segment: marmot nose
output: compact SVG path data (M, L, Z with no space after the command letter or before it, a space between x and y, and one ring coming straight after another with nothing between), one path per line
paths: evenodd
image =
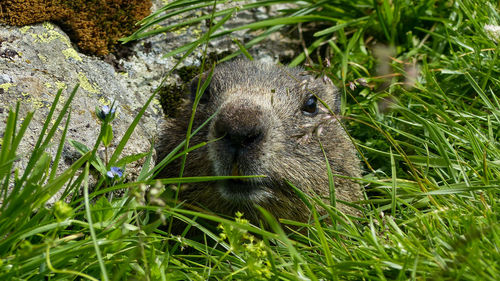
M265 128L263 120L263 112L257 105L251 105L247 102L240 102L227 105L221 110L215 120L214 129L215 137L220 138L233 148L240 149L250 148L256 145L262 141L264 136Z

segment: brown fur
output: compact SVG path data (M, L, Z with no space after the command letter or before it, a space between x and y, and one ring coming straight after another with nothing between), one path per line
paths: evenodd
M253 204L262 206L278 218L285 218L306 222L311 217L308 209L287 183L289 181L309 195L317 194L325 198L329 197L328 177L324 156L319 144L318 137L323 145L334 174L356 177L360 176L359 162L352 144L339 122L318 100L319 112L314 117L303 110L304 103L314 94L338 114L339 98L337 90L331 83L307 75L299 68L289 68L247 61L239 60L217 66L214 70L210 84L203 97L207 102L198 106L193 128L197 128L214 113L218 112L208 125L191 139L191 146L206 141L220 139L188 154L184 173L185 177L195 176L264 175L268 176L245 181L211 182L202 182L189 185L180 191L180 199L191 205L202 207L217 213L232 216L238 210L253 223L258 223L260 216ZM164 125L163 134L158 144L159 159L163 158L184 139L192 110L192 101L187 99L175 118L168 118ZM336 197L341 200L352 201L361 199L362 193L359 185L351 180L335 178ZM180 161L176 161L162 171L159 177L178 177L180 168ZM355 211L339 203L338 208L350 213ZM192 89L196 90L197 79L194 80Z

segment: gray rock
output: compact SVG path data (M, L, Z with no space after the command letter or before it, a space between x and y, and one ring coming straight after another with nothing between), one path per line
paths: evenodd
M0 96L0 131L4 130L9 107L15 108L16 101L20 103L21 118L29 111L37 111L18 151L18 155L29 155L45 121L55 95L60 87L64 89L62 97L57 109L60 109L75 85L80 82L80 87L72 103L71 121L67 137L85 144L90 148L94 145L100 130L100 124L94 112L96 108L114 102L118 105L118 115L113 122L114 136L114 146L118 143L137 113L153 91L137 93L129 89L124 76L116 72L111 65L97 58L78 53L73 47L69 39L58 27L48 23L23 27L0 26L1 52L6 53L9 49L13 55L0 57L0 88L2 92ZM143 117L122 154L127 155L148 151L161 116L161 109L154 104ZM75 149L66 144L63 155L59 171L65 170L75 159ZM49 153L55 154L63 127L60 127L53 141L54 145L48 148ZM126 168L131 179L139 172L141 163L135 163ZM27 165L27 157L18 160L17 166L22 170Z

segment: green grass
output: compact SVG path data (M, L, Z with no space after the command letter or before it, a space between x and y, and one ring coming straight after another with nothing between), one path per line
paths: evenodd
M232 221L168 205L164 208L144 204L144 186L149 184L160 193L164 188L151 179L157 170L175 157L183 157L190 142L183 143L158 166L152 167L147 161L137 182L111 181L103 174L113 166L123 166L139 157L150 159L151 153L124 158L120 154L142 113L137 118L108 161L96 158L97 145L92 150L72 141L83 156L59 176L55 173L62 147L54 158L44 151L59 125L71 123L69 113L57 115L54 110L59 98L58 94L43 132L24 171L16 169L17 147L33 115L19 116L18 109L10 110L0 152L0 280L128 280L239 280L243 279L378 280L500 280L500 274L500 102L498 97L500 82L499 38L485 32L484 25L500 25L499 3L495 1L467 0L455 1L338 0L310 1L260 1L267 5L289 2L297 3L299 8L283 11L280 17L234 29L254 28L264 30L253 41L239 44L243 54L272 32L299 23L310 33L304 43L308 50L291 61L292 66L307 63L313 71L327 76L339 86L343 96L342 111L346 114L345 122L364 160L365 176L358 181L366 187L367 199L359 204L364 214L363 218L348 217L320 201L308 198L311 208L322 205L335 223L329 226L314 212L314 221L308 224L282 220L282 226L293 225L305 227L308 232L286 233L266 211L271 230L249 225L241 215ZM158 228L155 212L167 222L173 216L190 222L204 233L204 239L194 240L170 234ZM185 57L208 40L232 32L218 30L234 11L220 6L210 31L194 43L167 54ZM168 3L168 11L189 15L190 5L211 6L213 1L183 1ZM154 25L165 20L154 15L144 21L144 28L126 40L153 35L161 30ZM60 188L65 188L64 196L69 203L45 207L44 202ZM88 193L88 172L91 166L102 174L94 191ZM100 195L118 189L127 189L126 196L109 201ZM212 229L193 221L193 217L216 221L221 227ZM205 178L162 179L163 185L209 179ZM199 18L186 17L185 24L196 23ZM84 196L68 197L84 189ZM107 137L104 129L97 142ZM253 3L239 7L248 10ZM101 126L113 125L107 119ZM69 96L64 106L68 107L71 101Z

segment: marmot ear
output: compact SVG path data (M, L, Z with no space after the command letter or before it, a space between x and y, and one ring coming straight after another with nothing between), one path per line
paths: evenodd
M341 113L341 96L339 91L336 87L332 85L331 88L333 88L333 107L331 108L334 113L338 115Z
M211 71L207 71L197 76L190 82L189 88L190 92L189 93L189 98L193 101L195 100L198 89L199 87L200 91L201 91L205 82L209 76ZM210 99L210 83L203 92L199 102L203 104L207 103Z

